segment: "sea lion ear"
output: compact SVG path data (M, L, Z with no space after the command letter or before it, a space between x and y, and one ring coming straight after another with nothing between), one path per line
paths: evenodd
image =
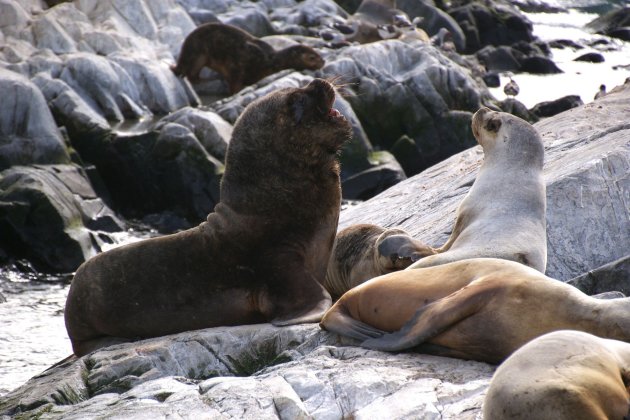
M485 126L485 129L490 132L498 132L501 127L502 123L500 118L496 117L491 117L487 122Z

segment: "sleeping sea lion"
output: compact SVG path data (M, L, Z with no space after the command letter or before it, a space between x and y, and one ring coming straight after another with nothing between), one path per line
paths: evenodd
M425 244L413 238L403 230L394 228L388 229L372 224L356 224L348 227L340 231L336 237L327 271L325 286L334 301L350 289L372 278L388 273L404 269L422 257L436 253L433 249Z
M595 299L568 285L548 277L534 269L512 261L490 258L477 258L427 268L400 271L377 277L346 292L325 315L320 324L324 329L361 340L361 346L378 350L396 351L414 348L421 352L498 364L528 341L545 333L561 329L575 329L607 338L630 341L630 298L606 300Z

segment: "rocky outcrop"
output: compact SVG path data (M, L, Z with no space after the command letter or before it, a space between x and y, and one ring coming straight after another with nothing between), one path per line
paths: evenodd
M49 110L44 97L38 88L26 78L10 71L0 69L0 89L3 93L3 102L0 112L0 171L15 165L70 163L70 158L62 134L56 125Z
M626 296L630 295L630 285L628 281L630 270L630 254L619 259L604 265L572 279L567 282L590 295L619 292Z
M207 329L112 347L51 369L32 379L26 385L0 398L0 415L44 416L48 418L80 419L94 416L161 418L180 415L197 418L339 419L343 418L402 419L423 414L423 418L474 419L478 414L494 367L483 363L415 354L389 354L346 346L352 342L321 330L316 324L280 328L260 324L250 326Z
M114 242L109 233L122 230L123 224L95 193L83 171L75 165L48 165L44 166L15 166L0 173L0 247L11 252L12 256L26 258L35 263L40 271L72 272L86 259L101 251L103 245Z
M630 7L629 6L618 8L606 14L595 19L587 24L586 27L594 32L605 35L622 39L626 41L630 39Z
M392 40L346 48L329 59L322 72L327 75L343 75L342 81L351 84L348 88L346 98L352 106L371 142L382 150L389 150L402 135L414 140L421 159L417 164L417 169L423 169L455 153L476 144L469 127L472 114L484 103L490 103L490 97L483 83L478 83L469 70L453 62L434 47L420 42L407 43L396 40Z

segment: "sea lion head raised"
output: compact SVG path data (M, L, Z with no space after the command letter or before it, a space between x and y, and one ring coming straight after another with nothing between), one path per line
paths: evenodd
M333 85L323 79L315 79L303 88L288 88L279 90L256 100L246 108L235 124L233 138L240 138L239 144L231 144L226 159L234 152L242 147L254 148L275 153L278 158L293 157L305 160L305 165L318 161L317 157L328 157L337 153L350 135L351 125L339 111L333 108L335 93Z
M511 164L516 160L527 162L527 164L542 167L544 150L540 135L534 127L524 120L508 113L493 111L486 107L481 107L472 117L472 131L474 136L483 149L487 160L492 154L499 154L503 156L502 160Z

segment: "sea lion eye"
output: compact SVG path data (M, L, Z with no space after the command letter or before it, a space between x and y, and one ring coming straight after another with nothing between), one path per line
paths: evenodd
M498 118L492 118L488 120L486 124L485 129L490 132L498 132L501 126L501 120Z

